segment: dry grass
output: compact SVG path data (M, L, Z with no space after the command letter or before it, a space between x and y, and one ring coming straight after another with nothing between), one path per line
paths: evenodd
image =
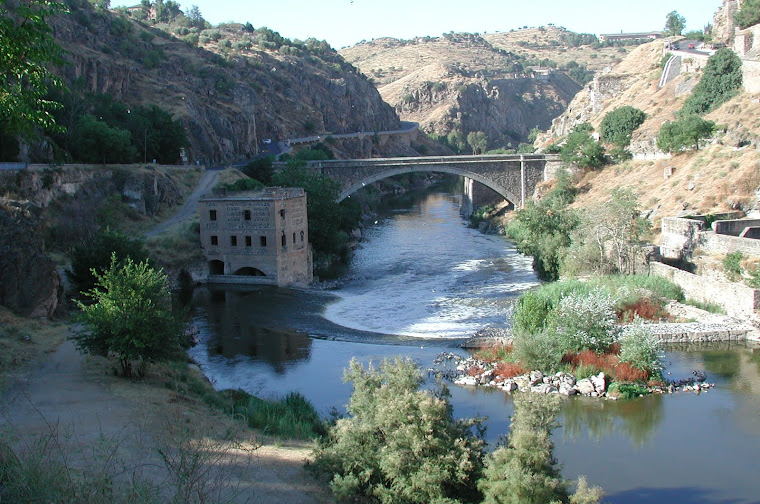
M196 214L192 220L179 223L163 233L148 239L145 244L151 255L159 260L160 264L174 268L180 268L206 260L200 247L200 239L199 234L200 230L198 217Z

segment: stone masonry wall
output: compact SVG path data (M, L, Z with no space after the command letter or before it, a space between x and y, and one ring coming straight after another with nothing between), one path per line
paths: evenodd
M743 85L747 93L760 93L760 61L747 60L743 60L742 70L743 74Z
M760 307L760 291L739 284L719 282L712 278L702 277L661 263L653 262L650 266L650 274L667 278L682 288L687 298L701 302L715 304L723 307L729 316L750 316Z

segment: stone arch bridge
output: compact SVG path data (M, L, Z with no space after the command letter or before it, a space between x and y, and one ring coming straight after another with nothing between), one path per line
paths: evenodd
M561 164L558 155L530 154L488 155L466 156L382 158L318 161L307 162L307 168L338 181L341 187L339 202L368 184L396 175L414 172L444 172L465 177L465 194L470 181L476 181L486 186L517 207L522 207L528 198L532 197L538 184L553 177ZM287 165L283 162L276 162L273 169L279 171Z

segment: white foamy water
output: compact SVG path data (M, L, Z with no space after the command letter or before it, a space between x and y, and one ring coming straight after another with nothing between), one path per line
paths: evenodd
M485 326L507 326L506 314L517 295L537 283L530 259L518 254L504 237L487 236L467 227L460 217L457 200L448 195L432 195L406 213L397 213L365 231L366 244L356 251L348 276L353 279L336 292L339 299L325 308L324 317L333 323L356 330L425 338L466 338Z

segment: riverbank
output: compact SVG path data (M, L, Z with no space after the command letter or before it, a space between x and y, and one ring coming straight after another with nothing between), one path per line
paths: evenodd
M90 502L85 486L100 488L104 485L114 485L114 502L131 502L127 496L139 487L154 497L145 502L164 502L180 492L190 492L209 501L230 497L235 502L309 503L320 504L333 502L328 489L303 469L314 446L312 442L273 438L248 428L239 421L210 407L208 394L217 394L195 365L179 364L185 371L177 372L177 365L166 364L150 366L144 380L134 381L114 375L114 363L102 358L80 355L70 341L63 341L74 327L65 322L57 322L56 335L22 366L1 369L6 388L0 395L0 429L2 433L0 466L16 459L21 472L35 470L35 479L27 482L34 491L79 502ZM39 342L38 333L30 332L29 340ZM38 457L44 461L36 470L32 464ZM11 492L11 484L6 481L4 492ZM187 465L194 456L194 465Z

